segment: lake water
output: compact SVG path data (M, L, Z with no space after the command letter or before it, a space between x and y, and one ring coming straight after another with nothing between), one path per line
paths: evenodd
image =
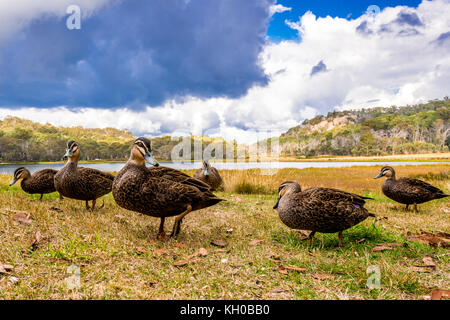
M357 166L374 166L387 165L395 167L395 166L414 165L437 165L450 164L450 162L438 162L416 161L405 161L353 162L336 162L328 161L326 162L222 162L212 163L213 166L220 170L224 170L241 169L241 170L258 168L263 169L272 169L295 168L299 169L310 168L335 168ZM32 173L46 168L59 169L65 164L59 163L55 164L36 164L22 165L18 164L12 165L0 165L0 174L8 174L12 175L15 169L21 166L25 166ZM104 171L110 172L119 171L125 164L125 162L119 162L117 163L81 163L80 166L98 169ZM201 167L201 162L165 162L160 165L168 167L182 170L197 169Z

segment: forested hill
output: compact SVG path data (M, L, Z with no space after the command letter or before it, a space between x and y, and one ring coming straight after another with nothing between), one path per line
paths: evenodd
M435 100L425 104L401 107L377 108L337 112L332 112L325 116L320 116L305 121L300 125L289 130L280 137L281 156L345 155L376 155L448 152L450 147L450 99L446 98L442 100ZM79 127L58 127L47 124L41 124L15 117L6 117L0 124L0 161L59 161L65 152L65 147L68 140L75 140L80 144L82 152L82 160L109 159L126 159L129 155L131 143L135 138L131 132L112 128L98 129L90 129ZM173 147L180 142L182 138L164 137L151 138L155 156L161 160L170 160ZM224 144L224 154L231 148L236 150L236 142L226 143L222 138L201 137L191 137L191 157L194 158L194 141L202 143L204 148L212 142ZM195 158L201 158L200 153Z
M442 100L433 100L428 103L401 107L395 106L337 112L331 112L326 116L319 116L305 121L300 125L289 130L279 138L282 155L287 156L343 155L379 155L448 152L450 147L450 99L447 97Z
M93 160L97 159L108 160L124 160L129 157L131 144L135 138L131 132L112 128L98 129L89 129L81 127L58 127L48 124L42 124L14 117L7 117L0 122L0 162L15 161L27 161L31 162L44 161L59 161L64 154L67 141L74 140L80 144L82 160ZM156 158L162 160L170 160L173 147L181 141L182 137L173 137L165 136L152 138L152 145ZM191 158L194 158L194 140L199 142L203 141L203 148L212 143L225 143L222 138L202 137L191 137ZM199 153L195 158L201 157Z

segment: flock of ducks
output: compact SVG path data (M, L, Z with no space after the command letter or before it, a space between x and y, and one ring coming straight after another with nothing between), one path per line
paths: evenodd
M111 191L118 206L129 210L161 219L157 239L165 240L164 222L167 217L176 217L172 230L171 237L175 237L179 234L183 218L191 212L212 206L223 201L211 192L218 190L223 182L218 170L205 161L192 177L178 170L160 166L153 157L150 139L141 137L134 141L128 162L115 176L95 169L79 167L80 148L75 141L68 141L65 156L68 160L61 170L43 169L32 174L24 167L17 168L10 186L22 179L21 186L24 191L30 194L40 194L42 200L43 194L57 192L63 197L85 201L87 209L94 210L97 199ZM298 182L288 181L282 183L278 190L278 198L273 208L277 209L281 221L289 228L312 231L307 239L312 240L315 233L339 233L339 245L342 246L342 232L375 215L364 208L366 201L371 198L331 188L315 187L302 190ZM421 180L410 178L396 178L394 168L384 167L375 178L387 177L382 186L383 193L392 200L406 205L406 211L411 204L417 213L417 205L429 201L449 196L439 189ZM146 160L153 167L145 167ZM93 206L88 206L91 200Z

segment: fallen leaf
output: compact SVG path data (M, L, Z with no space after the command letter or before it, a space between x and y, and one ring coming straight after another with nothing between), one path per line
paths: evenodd
M242 202L242 199L241 198L236 196L235 199L236 202Z
M377 246L381 246L396 247L401 247L405 246L405 244L399 243L380 243L378 244L377 245Z
M441 300L442 297L450 298L450 290L438 289L434 289L432 292L431 300Z
M433 270L433 268L428 267L414 266L410 266L409 269L416 272L429 273L431 273Z
M423 243L427 244L433 247L450 247L450 237L447 233L441 232L437 232L437 235L428 232L422 231L422 233L420 234L413 235L407 238L410 241L419 241Z
M387 246L375 246L372 250L372 252L383 251L387 250L391 250L394 248Z
M436 267L436 263L433 261L432 257L426 255L423 259L423 264L424 262L425 266L432 267Z
M252 246L256 245L262 242L264 242L264 239L255 239L251 240L248 244Z
M169 251L165 249L159 249L154 252L159 256L166 255L170 254L169 253Z
M283 265L282 267L286 269L295 271L299 272L303 272L308 270L305 268L300 267L291 265Z
M37 230L33 239L30 246L30 250L33 251L37 249L43 237L42 236L40 230Z
M143 247L137 247L136 249L136 253L139 255L145 254L147 251L147 249Z
M174 244L172 244L176 247L184 248L188 248L189 247L185 244L180 242L174 242Z
M207 256L208 252L205 248L200 248L197 254L200 256Z
M287 275L288 273L287 269L283 266L279 266L278 269L278 271L279 273Z
M192 259L188 259L180 260L174 263L173 266L178 266L176 267L183 266L184 266L190 263L195 263L200 261L200 259L196 258Z
M4 265L0 264L0 274L9 274L9 271L12 271L13 267L12 265L6 265L6 264Z
M318 280L330 279L334 279L334 276L333 275L325 274L321 274L315 273L311 275L314 276L312 277Z
M30 214L28 214L24 212L20 212L15 214L12 216L12 219L18 222L29 225L33 222L32 221L30 218Z
M211 243L211 245L223 248L224 247L225 247L229 244L225 241L221 240L213 240L209 243Z

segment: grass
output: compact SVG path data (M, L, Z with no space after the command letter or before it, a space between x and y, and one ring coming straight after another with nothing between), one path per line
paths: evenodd
M380 191L381 180L372 180L382 167L354 167L335 169L283 169L272 175L262 175L260 170L234 170L221 172L225 182L224 190L217 194L228 201L189 215L184 219L179 239L165 242L154 241L160 220L120 209L115 203L111 194L104 197L106 208L93 212L85 211L83 202L67 199L59 202L57 193L44 196L44 201L38 201L38 195L31 196L22 192L19 185L9 188L10 176L0 175L0 264L8 264L14 267L10 274L0 274L0 299L421 299L431 294L433 288L450 288L450 269L448 249L431 247L419 242L408 241L402 233L440 230L446 232L450 230L448 200L443 199L419 205L420 213L404 212L403 207L386 198ZM372 196L375 200L368 203L367 208L379 217L388 217L375 222L371 218L344 232L344 247L338 248L337 234L317 234L312 246L301 240L297 232L284 226L272 208L279 183L286 180L296 180L305 188L313 186L329 186ZM396 167L398 176L421 175L432 178L449 171L449 165ZM368 275L365 270L372 265L379 266L381 273L381 288L369 290L366 286ZM437 265L436 270L427 274L415 271L410 266L420 266L425 255L431 256ZM80 269L80 289L69 289L65 283L73 264ZM30 226L13 221L7 208L28 212L33 220ZM203 247L208 251L207 255L180 267L173 266L174 262L188 258ZM380 252L372 252L377 243L401 242L407 245ZM286 275L277 271L280 265L290 265L305 268L305 272L290 271ZM450 189L449 179L430 180L430 182L449 193ZM43 237L35 250L30 250L30 245L38 229ZM229 245L223 249L211 245L212 240L225 240ZM166 233L171 228L173 219L166 219ZM249 244L255 239L263 240L254 245ZM12 275L18 279L17 283L10 282Z

